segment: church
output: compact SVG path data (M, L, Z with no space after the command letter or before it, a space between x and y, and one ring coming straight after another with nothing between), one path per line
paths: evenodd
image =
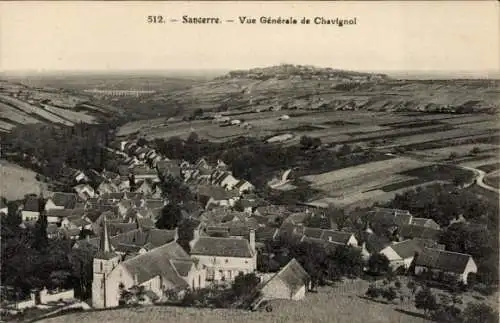
M190 289L205 288L206 271L184 251L182 247L174 240L154 248L135 253L132 257L129 252L127 256L115 249L110 239L106 217L99 241L99 250L93 261L92 304L93 308L109 308L118 306L123 289L127 290L134 286L144 286L146 290L155 294L161 300L166 291L181 292Z

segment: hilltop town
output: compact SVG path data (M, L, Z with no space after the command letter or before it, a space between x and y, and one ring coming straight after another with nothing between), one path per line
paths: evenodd
M2 248L2 319L25 321L62 315L68 311L104 315L110 311L146 307L153 312L174 309L180 313L212 313L214 308L227 310L226 314L244 310L248 318L276 321L278 315L299 315L291 308L325 313L363 306L397 320L430 319L442 322L472 322L480 314L483 322L495 322L498 279L498 126L489 113L498 108L481 101L464 103L458 96L446 103L399 102L398 107L373 109L374 101L366 96L362 105L354 92L389 86L406 87L410 81L392 80L384 75L284 65L278 67L237 71L166 95L139 89L53 90L3 83L0 98L2 134L1 244ZM128 120L122 111L114 118L114 105L131 96L131 102L163 99L184 107L180 115ZM352 98L328 97L321 87L313 91L304 80L326 82ZM293 90L298 96L302 91L310 96L283 102L293 88L278 89L283 81L305 85ZM453 85L427 82L446 91L459 84L472 88L474 82L483 89L484 81L456 81ZM232 97L223 89L240 82ZM201 100L190 102L196 109L184 103L198 95ZM260 82L278 84L273 91Z

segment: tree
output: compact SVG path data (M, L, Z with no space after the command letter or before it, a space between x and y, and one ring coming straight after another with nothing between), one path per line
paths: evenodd
M204 109L198 108L194 110L192 114L192 118L195 119L198 117L199 117L203 116L204 112L203 110Z
M239 297L253 293L255 289L260 282L260 278L255 275L257 274L253 273L244 274L240 272L235 278L234 282L232 284L231 288L235 295Z
M337 230L341 230L350 224L350 219L349 214L346 213L344 209L341 209L333 207L329 207L325 212L326 217L330 220L331 223L335 223L337 227Z
M169 203L163 207L162 212L160 217L155 224L158 229L163 229L172 230L179 226L179 224L182 219L182 215L181 208L176 204Z
M137 146L143 147L147 145L148 145L148 141L144 138L142 137L138 139L137 142Z
M330 223L328 218L323 216L317 215L311 215L313 216L309 216L304 222L304 225L308 227L324 229L331 229Z
M494 311L491 307L483 303L469 303L465 309L463 313L463 323L497 323L499 316L498 312Z
M375 286L376 285L370 284L365 294L367 296L373 298L377 298L381 293L380 289Z
M93 258L97 252L97 248L90 244L86 243L82 243L78 248L73 248L70 253L69 259L71 266L73 275L77 281L77 286L76 290L81 297L85 299L91 295L91 286L93 278Z
M396 300L397 294L394 288L392 287L391 287L384 289L382 292L382 296L390 302L392 302L395 298Z
M371 273L378 275L387 273L390 269L390 263L388 258L383 254L378 253L374 253L369 257L368 262L368 268Z
M190 251L190 247L189 243L194 237L194 231L197 227L199 223L198 221L194 220L187 218L189 219L186 219L182 220L178 227L178 238L177 242L185 251L189 253Z
M479 147L473 147L473 148L470 152L469 154L471 155L475 155L480 153L480 151L481 151Z
M339 154L343 156L351 154L352 150L350 146L346 144L345 144L341 146L339 150Z
M426 287L418 292L415 296L415 305L417 309L423 309L427 316L430 312L431 312L437 309L438 307L437 301L435 296L430 289Z
M458 156L456 152L451 152L449 155L448 159L451 160L453 160L457 158Z

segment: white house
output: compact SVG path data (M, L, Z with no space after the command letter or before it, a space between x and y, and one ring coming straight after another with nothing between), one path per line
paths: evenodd
M207 279L215 282L232 281L240 272L245 274L250 273L255 271L257 267L257 253L255 247L255 230L250 230L250 239L238 238L216 237L200 236L200 227L194 231L194 237L190 244L192 258L207 271Z
M264 284L260 290L264 299L281 299L300 300L304 298L307 291L309 290L311 281L310 277L300 264L294 259L293 259L277 273L266 282Z
M384 255L389 259L391 268L395 270L401 267L405 269L409 268L416 254L420 253L426 247L431 247L437 245L433 242L420 239L411 239L400 242L397 242L387 246L379 252Z
M415 260L415 275L422 275L427 272L430 273L430 278L446 282L447 281L453 279L457 279L467 285L468 274L473 273L477 273L478 268L471 255L429 248L424 248Z
M38 220L40 214L39 212L40 204L39 198L35 196L31 196L26 199L25 203L21 212L22 220L23 222L36 221Z

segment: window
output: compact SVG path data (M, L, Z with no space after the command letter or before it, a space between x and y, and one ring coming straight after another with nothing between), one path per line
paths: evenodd
M228 263L230 261L227 259L226 258L225 263Z
M103 262L100 262L100 270L102 273L103 269Z

